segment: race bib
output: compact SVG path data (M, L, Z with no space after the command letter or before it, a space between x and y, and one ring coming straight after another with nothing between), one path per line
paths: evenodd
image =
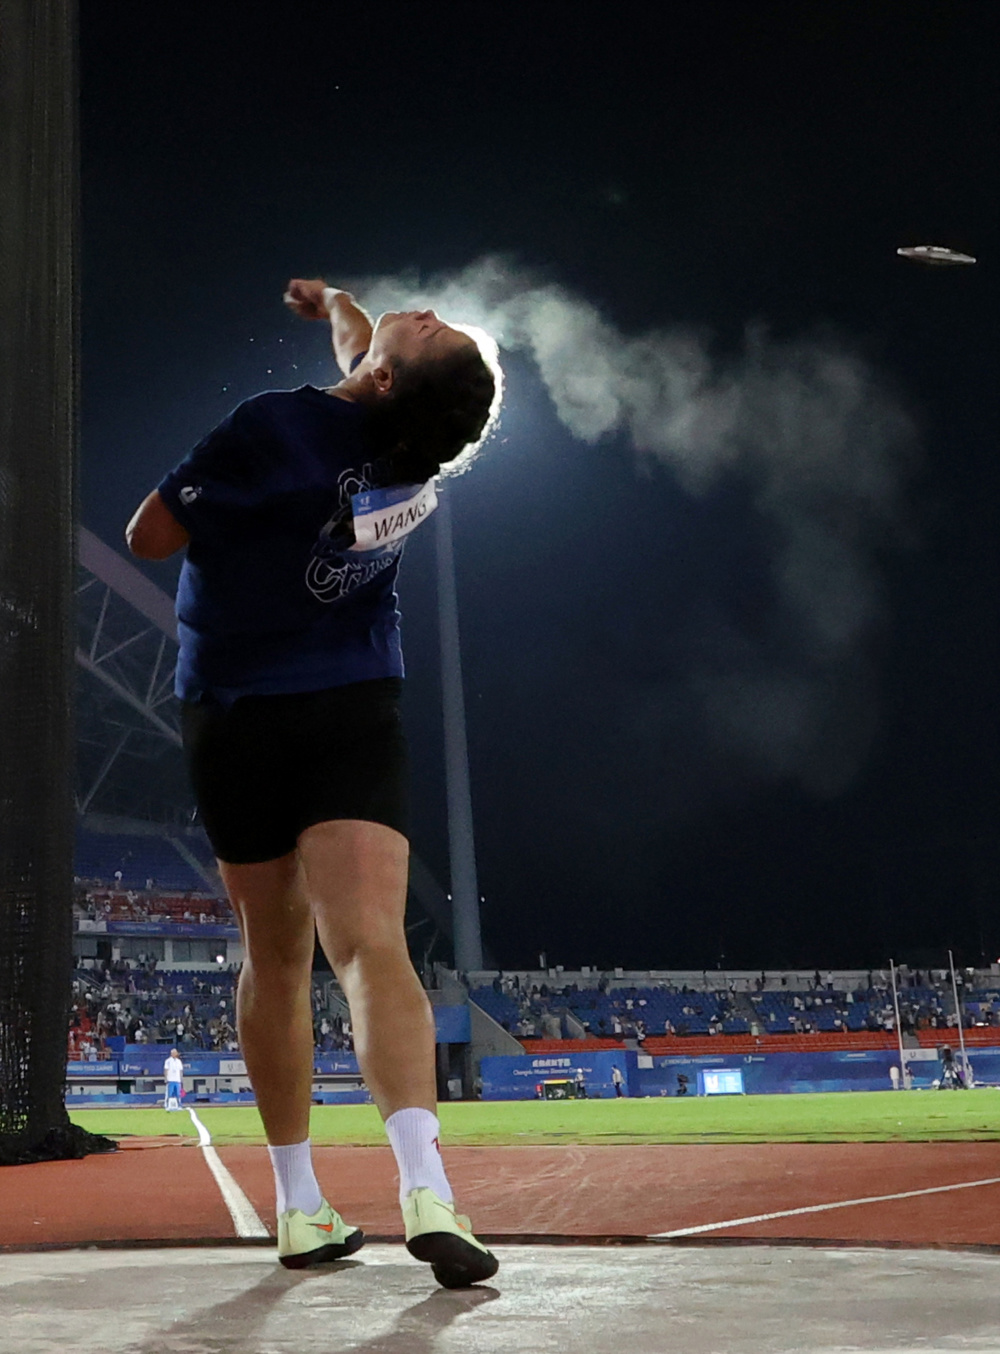
M437 507L435 484L433 480L419 486L409 485L377 490L367 490L351 497L355 543L350 548L350 552L369 552L393 546L417 527Z

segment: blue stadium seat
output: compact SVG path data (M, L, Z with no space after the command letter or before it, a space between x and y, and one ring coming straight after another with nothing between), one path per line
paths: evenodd
M75 872L79 878L99 880L109 885L114 884L117 871L122 873L120 887L143 890L151 877L157 889L182 893L206 891L205 881L180 854L166 837L152 834L96 833L78 823L76 831Z

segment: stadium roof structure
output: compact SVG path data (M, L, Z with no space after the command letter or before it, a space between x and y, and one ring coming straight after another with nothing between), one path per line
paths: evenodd
M128 560L86 528L79 527L77 598L77 771L76 804L79 813L125 817L175 827L195 823L196 812L185 769L173 682L178 649L177 628L172 598ZM438 934L452 941L452 915L448 897L424 862L411 853L410 893Z
M178 647L176 621L170 596L86 528L79 528L77 599L77 807L80 812L100 811L173 823L193 818L193 806L184 773L177 708L173 695L173 679Z

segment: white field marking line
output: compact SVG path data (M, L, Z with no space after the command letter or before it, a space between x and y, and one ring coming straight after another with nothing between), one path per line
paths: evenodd
M199 1135L199 1144L207 1164L218 1186L233 1222L237 1236L244 1238L256 1237L265 1238L270 1235L248 1199L218 1156L216 1149L212 1145L211 1135L192 1108L188 1108L188 1113Z
M671 1239L705 1233L782 1218L834 1210L879 1202L885 1202L959 1190L1000 1184L1000 1176L985 1179L876 1196L870 1196L848 1200L800 1207L652 1234L650 1239Z

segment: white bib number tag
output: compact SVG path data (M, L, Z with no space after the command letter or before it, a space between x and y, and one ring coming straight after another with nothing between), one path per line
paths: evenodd
M353 552L369 552L393 546L415 529L438 506L434 481L421 485L409 485L380 490L368 490L351 497L355 544L349 548Z

